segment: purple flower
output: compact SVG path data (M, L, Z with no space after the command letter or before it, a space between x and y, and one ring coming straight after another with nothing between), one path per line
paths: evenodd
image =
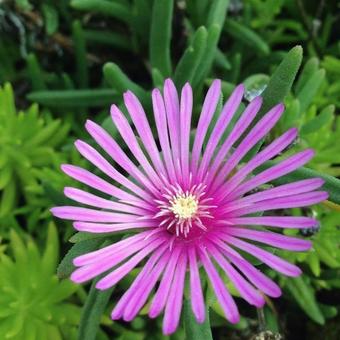
M275 231L284 228L306 228L318 225L314 218L257 214L273 210L308 206L327 199L327 192L317 190L324 182L318 178L302 180L253 193L253 190L302 166L313 157L313 151L309 149L300 152L255 175L251 173L262 164L281 153L297 137L297 129L292 128L264 148L246 164L238 165L248 151L270 131L282 115L284 107L279 103L260 119L245 137L244 134L254 119L261 106L262 99L258 97L251 101L225 139L225 132L239 107L244 93L244 85L238 85L225 104L214 125L212 121L221 92L221 81L215 80L207 93L191 146L190 140L193 98L192 89L188 83L183 87L180 98L172 81L165 80L163 96L157 88L151 93L157 134L155 139L143 108L135 95L129 91L124 94L124 100L138 137L126 118L115 104L111 108L112 119L129 150L128 154L103 128L91 121L86 122L87 131L105 153L106 158L90 145L82 141L75 142L77 150L91 163L105 174L106 180L86 170L72 165L63 165L62 169L67 175L97 191L106 198L75 188L65 187L65 195L71 199L92 208L66 206L53 208L52 213L59 218L73 220L75 229L92 233L109 233L125 231L129 236L113 244L74 259L76 269L70 278L79 284L105 273L95 286L103 291L116 284L134 268L142 263L141 271L112 311L112 319L133 320L150 297L149 317L155 318L164 311L163 332L168 335L176 330L181 314L185 276L189 278L191 308L198 322L205 320L205 307L199 268L205 272L227 319L234 324L239 321L239 313L235 303L218 271L220 267L245 300L256 307L261 307L265 302L264 296L277 297L282 293L277 284L246 260L238 251L249 253L273 269L287 276L298 276L301 272L298 267L261 248L257 243L293 251L304 251L310 248L311 241L287 236ZM270 231L259 226L270 227Z

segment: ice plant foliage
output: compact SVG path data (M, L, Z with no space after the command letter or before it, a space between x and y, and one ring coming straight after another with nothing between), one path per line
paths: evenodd
M320 178L309 179L256 191L255 189L302 166L313 157L313 151L309 149L290 156L268 169L253 175L253 170L282 152L297 137L297 130L293 128L265 147L246 164L239 164L248 151L272 129L284 111L282 103L275 106L258 121L245 136L261 106L261 97L254 98L242 113L229 134L224 134L241 103L244 92L244 85L237 86L223 107L210 133L208 133L221 93L221 82L215 79L206 96L191 144L193 94L189 84L185 84L179 97L173 82L167 79L162 93L157 88L152 91L153 112L157 132L154 136L143 108L134 94L128 91L123 98L134 128L115 104L111 108L112 119L129 151L128 155L122 148L103 128L90 120L86 124L87 131L105 153L105 157L93 147L82 141L76 141L75 146L85 158L106 175L104 179L84 169L71 165L63 165L62 169L66 174L97 191L101 196L75 188L65 187L65 196L88 207L63 206L51 209L56 217L73 220L75 229L92 233L110 233L126 231L129 236L113 244L73 259L76 268L71 277L74 282L81 283L104 274L95 286L103 291L116 284L134 268L142 263L141 270L129 289L124 294L112 312L112 319L133 320L150 297L149 317L154 318L164 311L163 332L169 334L175 331L180 319L185 281L188 276L192 310L198 322L203 322L205 318L204 294L200 276L205 272L227 319L234 324L239 321L239 312L234 301L218 271L220 267L245 300L256 307L261 307L265 302L264 296L277 297L282 293L277 284L249 262L238 250L250 254L278 272L288 276L298 276L301 272L299 268L262 248L260 244L295 251L304 251L311 247L310 241L282 235L281 228L304 228L316 226L317 220L308 217L279 216L268 212L273 210L308 206L326 199L328 193L316 190L324 183Z

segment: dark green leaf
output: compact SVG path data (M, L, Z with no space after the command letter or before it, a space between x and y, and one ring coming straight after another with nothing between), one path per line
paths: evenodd
M213 339L210 327L209 314L209 310L210 309L206 308L206 314L205 321L201 324L197 323L197 322L191 308L190 301L188 300L184 300L183 313L183 322L185 330L186 340L211 340Z
M299 277L286 279L286 286L289 290L291 294L292 294L299 305L311 319L319 324L324 325L325 321L324 317L318 305L312 288L307 282L303 275Z
M129 90L133 92L143 103L147 102L149 97L146 91L127 77L124 72L120 69L118 65L110 62L105 64L103 68L104 77L107 82L109 86L116 90L119 95L122 95L125 91Z
M322 69L313 74L306 82L305 84L298 93L297 98L300 102L300 106L301 112L304 112L312 101L319 88L325 77L325 71Z
M234 37L236 41L241 42L250 47L255 51L262 55L268 55L270 51L269 45L257 33L241 23L240 23L233 19L227 19L224 26L224 30Z
M76 72L77 80L79 87L84 88L88 87L89 80L87 61L86 42L83 30L80 21L75 21L72 26L72 33L74 48L76 63Z
M296 92L298 93L305 85L308 80L318 69L319 64L319 60L315 57L313 57L308 60L304 66L296 84L295 89Z
M112 103L118 98L117 94L118 93L111 89L86 89L82 90L56 90L31 92L26 96L30 101L52 107L89 107L104 106Z
M119 1L119 3L107 0L71 0L71 6L77 9L86 11L90 11L101 14L106 16L110 16L121 20L125 22L131 22L131 11L126 1L126 5Z
M94 238L92 239L85 240L77 243L72 246L60 263L57 270L57 274L59 278L68 278L75 268L73 264L73 259L76 257L94 250L98 248L104 241L100 238Z
M30 53L27 57L27 62L28 72L32 85L33 90L37 91L46 89L46 86L42 70L41 69L36 57L33 53Z
M152 68L157 68L165 78L171 75L171 59L170 52L171 34L173 11L174 4L173 0L158 0L154 2L152 12L152 16L149 49L150 47L150 61Z
M301 64L303 51L301 46L296 46L290 50L279 65L271 77L269 81L268 85L262 95L263 99L263 103L260 112L258 113L251 126L246 132L246 133L263 117L265 113L277 104L283 101L285 97L290 91L295 78ZM244 158L244 160L250 159L253 155L257 153L263 142L263 140L255 145L248 153Z
M179 90L187 82L191 83L197 69L201 61L203 54L205 50L207 39L207 32L206 28L202 26L196 32L193 38L193 42L185 51L176 68L174 79L175 83Z
M99 278L92 283L91 288L83 309L79 327L78 336L78 340L95 340L99 331L99 327L101 318L111 295L114 288L111 288L104 291L99 290L95 288L95 283L101 278Z

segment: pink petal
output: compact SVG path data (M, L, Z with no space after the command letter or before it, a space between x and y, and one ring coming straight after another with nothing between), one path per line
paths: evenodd
M255 117L259 110L262 104L262 97L256 97L246 108L228 136L222 145L216 156L213 160L212 164L209 168L209 173L208 184L212 184L211 183L215 177L217 171L220 166L225 160L226 157L230 151L235 142L239 139L249 126Z
M128 173L132 176L146 188L156 195L158 198L158 191L153 184L133 163L117 143L105 130L95 123L89 120L88 119L85 126L88 132L93 138L107 153L114 161Z
M143 144L155 168L159 174L166 176L166 172L162 161L154 138L148 121L145 113L141 104L138 99L131 91L127 91L124 95L124 101L127 108L134 124L140 137Z
M295 251L305 251L309 249L313 245L310 241L288 236L283 235L271 232L264 231L252 230L244 228L238 228L228 227L223 231L228 234L234 236L264 243L281 249L285 249Z
M191 121L193 101L193 96L191 87L187 82L182 90L181 96L180 109L180 154L182 173L183 183L188 189L189 181L189 151L190 135Z
M198 323L203 323L205 319L205 307L203 295L202 290L200 277L198 269L196 252L195 247L190 247L188 251L188 255L190 267L190 293L191 307L196 319Z
M168 264L164 273L158 289L152 300L151 305L149 311L149 315L152 319L156 317L161 313L165 306L167 301L171 285L173 279L176 266L182 250L182 246L176 246L172 249L172 253Z
M296 217L278 216L262 216L258 217L242 217L228 218L223 224L230 225L261 225L270 227L289 228L310 228L314 227L318 225L318 221L313 218L300 216Z
M246 193L247 192L261 185L269 182L275 179L285 175L293 171L307 163L314 155L314 151L310 149L307 149L287 158L279 163L263 171L247 181L242 184L228 195L228 199L231 200Z
M230 236L220 236L230 244L249 253L250 254L266 264L270 267L283 274L289 276L298 276L301 274L301 270L296 266L268 252L254 245L240 240L234 237Z
M269 278L247 261L237 252L233 249L224 243L217 237L213 236L211 239L224 253L228 258L244 275L251 283L264 293L269 296L273 297L277 297L281 295L281 290L279 286Z
M272 128L276 123L281 116L284 110L284 106L282 104L278 104L267 113L251 130L238 146L222 167L219 174L223 174L217 177L212 188L212 192L218 187L253 146L263 138ZM220 192L225 188L219 188L216 194Z
M210 259L205 250L201 248L200 251L200 258L202 262L204 268L208 276L218 301L223 310L226 317L231 323L238 323L240 316L237 307L233 299L230 294L227 290L224 283L213 265Z
M225 104L219 117L208 141L207 146L203 154L202 160L198 172L199 178L202 178L207 169L211 159L225 130L230 122L233 116L237 110L241 102L243 95L244 91L244 87L242 84L237 86Z
M207 131L216 109L218 101L220 97L221 89L221 80L215 79L209 89L205 98L199 120L192 150L191 167L191 171L195 174L197 169L198 163L200 156L202 147Z
M159 178L155 170L151 165L146 157L143 152L129 123L126 118L116 105L111 105L111 117L118 130L125 142L128 147L131 151L133 155L138 161L142 168L149 178L158 188L162 188L162 183Z
M183 295L186 269L187 265L187 257L185 252L183 252L179 260L175 270L174 276L169 294L166 305L164 314L163 325L163 332L166 336L175 332L178 326L180 318L183 300Z
M76 230L81 231L92 233L107 233L116 232L135 229L147 229L151 228L153 229L158 227L156 223L152 223L145 221L136 222L128 223L122 223L106 224L86 222L77 221L72 224Z
M211 253L214 258L219 265L223 270L240 294L248 303L257 307L262 307L265 303L263 296L238 273L214 246L210 243L208 247L209 253Z
M125 177L121 174L103 157L92 147L86 143L80 140L75 141L75 145L78 150L83 156L85 158L93 164L104 173L128 189L133 193L137 194L140 197L146 200L152 199L152 196L144 190L139 187Z
M177 175L179 178L181 173L178 161L180 160L180 140L179 133L180 129L179 106L179 101L177 91L175 86L171 79L166 79L164 83L164 101L166 110L168 127L170 136L171 146L175 168L177 172Z
M172 156L169 139L166 115L164 102L160 92L158 89L154 89L152 93L153 110L157 129L159 139L163 154L166 167L169 177L169 181L173 183L177 182L175 169Z
M165 242L166 239L163 237L155 240L145 247L135 255L122 265L101 279L96 283L96 288L103 290L107 289L113 286L118 282L125 276L134 268L148 255L158 247Z
M119 188L111 184L97 176L86 170L76 166L70 165L65 165L64 163L61 167L64 173L76 180L93 188L114 197L118 199L130 201L132 205L136 205L144 207L150 205L146 203L146 202L131 194L126 192Z
M70 187L65 187L64 192L65 196L79 203L86 204L97 208L108 209L121 212L125 212L131 214L142 216L144 216L149 213L147 210L139 208L125 204L102 198L95 195L76 188Z
M139 286L136 290L134 295L130 297L130 298L125 308L124 313L124 321L131 321L137 315L149 296L152 290L155 286L158 280L165 268L170 258L170 252L167 251L166 253L158 262L154 267L151 272L147 274L147 277L141 282ZM166 243L165 247L168 248L168 246Z
M76 257L73 261L74 265L79 267L80 266L84 266L97 261L106 257L112 255L117 251L119 251L123 249L127 249L131 247L136 243L141 244L146 240L150 240L158 236L151 231L144 231L134 235L126 238L111 245L105 247L101 249Z
M298 131L295 127L289 130L266 147L247 163L239 170L228 180L227 180L223 186L223 190L225 197L230 192L236 188L246 177L248 175L255 169L262 164L277 155L281 152L289 145L293 142L297 135ZM210 171L213 175L213 169L210 169ZM236 125L235 128L236 131Z

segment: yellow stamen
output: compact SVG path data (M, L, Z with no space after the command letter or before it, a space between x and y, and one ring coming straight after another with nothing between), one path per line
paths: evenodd
M180 219L189 219L193 217L196 213L198 209L198 201L194 195L190 194L189 195L185 194L180 194L182 195L176 195L170 202L171 206L170 209L175 215L177 217Z

